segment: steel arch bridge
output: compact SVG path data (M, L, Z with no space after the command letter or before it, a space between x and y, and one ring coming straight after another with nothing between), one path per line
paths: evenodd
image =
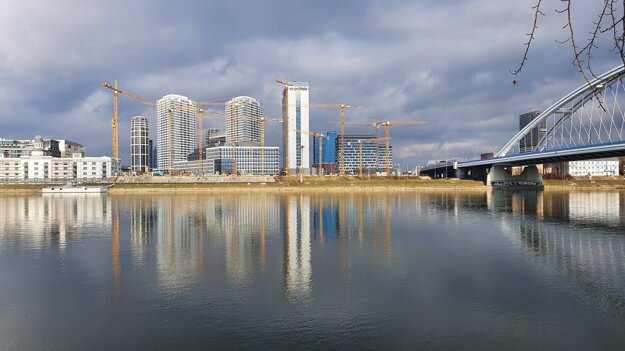
M443 175L463 178L467 177L486 180L487 184L491 183L490 178L499 177L492 174L491 169L509 166L529 165L620 156L625 156L625 65L620 65L575 89L538 115L525 127L521 130L496 154L494 158L461 162L448 162L423 168L422 173L438 178ZM533 175L525 175L534 180L540 176L532 169ZM500 168L496 169L501 177L505 177Z
M588 84L584 84L555 103L538 115L535 119L519 132L496 154L497 158L515 154L521 154L521 151L533 148L532 152L542 152L618 143L625 143L625 87L624 83L625 75L625 67L621 65L601 75ZM535 133L537 128L542 129L544 133L536 145L527 145Z

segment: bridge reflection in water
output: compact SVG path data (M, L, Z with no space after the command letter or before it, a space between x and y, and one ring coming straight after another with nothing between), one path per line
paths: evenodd
M449 194L427 195L425 201L417 199L423 213L435 209L446 208L448 216L460 222L465 214L491 216L498 221L502 235L519 248L539 274L553 275L576 288L579 294L611 311L616 311L621 317L625 316L625 192L559 192L496 190L477 194Z
M561 194L535 192L515 194L511 198L511 216L502 216L501 223L502 233L523 248L529 261L539 270L550 272L575 285L583 296L625 317L624 293L625 288L625 239L623 217L623 209L625 193L600 193L576 192ZM506 201L501 199L506 196L495 192L491 198L491 203L494 209L500 209Z

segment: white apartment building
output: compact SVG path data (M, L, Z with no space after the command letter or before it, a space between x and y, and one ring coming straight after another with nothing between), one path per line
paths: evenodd
M196 103L184 96L172 94L165 96L157 101L157 168L161 170L166 170L173 166L173 162L186 160L188 155L192 153L197 146L197 108ZM171 154L170 151L170 134L171 136Z
M308 173L310 168L309 155L310 151L309 136L295 130L305 131L309 131L309 87L307 82L293 82L289 85L285 86L283 93L283 122L285 140L283 141L284 153L284 167L289 169L291 174L295 174L298 172Z
M618 160L598 160L576 161L570 161L568 164L568 175L578 177L587 176L617 176L618 174L619 163Z
M90 157L68 158L57 158L49 156L23 156L19 158L0 158L0 181L45 181L50 180L54 181L63 180L96 180L108 178L115 175L116 167L112 164L114 163L110 157Z
M233 98L225 104L226 123L226 145L258 145L261 143L261 117L263 116L262 105L258 100L247 96L241 96Z
M263 157L263 148L259 146L240 146L236 147L228 146L211 147L206 149L206 160L211 164L204 169L208 171L212 169L213 174L234 174L235 162L236 164L236 173L242 175L279 175L279 160L280 156L279 147L265 147ZM262 161L264 157L264 168ZM235 151L236 157L233 156Z
M0 156L0 181L10 182L13 181L40 181L79 180L88 180L105 179L118 173L118 165L109 157L81 157L81 153L75 153L73 157L62 158L45 155L43 137L37 136L34 141L34 149L30 156L22 156L18 158L5 158Z

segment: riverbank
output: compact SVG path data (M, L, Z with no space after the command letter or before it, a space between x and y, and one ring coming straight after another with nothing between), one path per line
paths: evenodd
M296 177L276 177L276 181L272 183L260 183L256 184L248 183L191 184L116 184L110 188L110 193L150 193L173 192L213 192L217 191L238 192L262 191L279 192L299 192L303 191L326 192L377 192L400 191L430 190L467 191L482 191L489 189L480 182L465 180L443 180L437 181L415 178L381 178L333 177L322 178L310 177L304 178L302 182Z
M484 191L492 189L477 181L452 179L434 180L412 177L387 178L329 177L320 178L314 177L305 177L301 183L299 177L265 177L266 182L259 182L256 178L254 183L242 178L238 179L233 177L227 181L209 182L206 178L199 181L194 177L186 180L179 177L175 180L162 178L158 179L152 179L148 182L129 181L127 178L120 182L113 182L108 185L110 194L178 193L237 192L263 191L278 192L299 192L304 191L327 192L373 192L406 191ZM545 180L545 191L620 191L625 190L625 179L597 179L592 181L584 180ZM0 194L27 194L40 193L42 188L46 186L42 184L2 184L0 188Z

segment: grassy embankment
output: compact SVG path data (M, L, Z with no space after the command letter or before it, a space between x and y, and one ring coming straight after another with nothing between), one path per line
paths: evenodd
M378 177L367 178L349 177L305 177L303 182L300 182L298 177L277 177L275 183L193 183L191 177L189 183L123 183L113 184L110 188L110 193L140 193L234 191L238 192L261 191L326 191L330 192L373 191L381 192L390 190L403 191L412 190L435 191L439 190L452 191L481 191L490 189L481 182L466 180L432 180L409 177L394 178ZM586 191L591 190L606 191L625 190L625 180L616 178L596 178L591 181L585 180L545 180L545 190L549 191L570 190ZM38 193L46 185L10 184L1 184L0 193Z
M189 183L178 182L174 183L167 183L164 178L164 183L117 183L110 186L109 193L143 193L176 192L242 191L300 191L304 190L337 192L344 191L380 191L425 189L436 190L440 189L453 190L478 190L488 189L480 182L461 180L439 180L435 181L424 179L403 177L399 178L373 177L369 178L347 177L305 177L301 183L298 177L276 177L276 182L258 183L237 182L211 183L194 183L195 178L189 177ZM19 184L11 185L5 184L0 186L0 193L39 193L44 185L39 184L35 185Z
M394 178L376 177L369 178L347 177L305 177L302 182L296 177L277 177L275 183L250 184L246 183L222 183L200 184L196 183L176 184L115 184L109 192L116 193L136 192L199 191L260 191L264 190L275 191L299 191L303 190L322 191L377 191L425 189L459 189L476 190L485 189L482 182L459 180L447 180L435 181L416 178Z

